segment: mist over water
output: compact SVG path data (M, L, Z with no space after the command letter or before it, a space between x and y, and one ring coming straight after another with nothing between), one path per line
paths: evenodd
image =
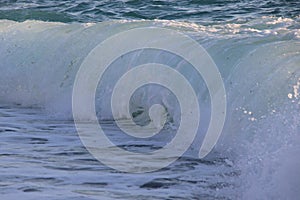
M142 1L102 1L98 2L78 1L1 1L0 6L0 128L0 172L3 176L0 180L1 194L4 200L23 196L28 199L38 198L53 199L112 199L116 198L129 199L133 198L152 199L298 199L300 184L299 100L300 74L300 56L299 5L298 1ZM205 159L198 159L197 154L210 117L210 98L204 81L194 73L189 64L166 52L144 50L131 53L115 61L97 89L95 108L99 119L105 128L107 134L115 143L130 151L149 151L159 148L169 141L180 120L178 104L170 93L157 87L145 87L136 92L130 103L136 123L144 124L149 121L147 110L155 102L162 103L168 110L168 122L162 134L150 141L144 140L128 140L127 136L122 135L113 120L108 99L114 84L119 78L124 70L150 60L171 66L186 76L196 90L201 109L201 123L197 138L183 157L168 167L153 173L137 175L120 173L101 164L90 155L79 140L72 119L72 90L75 77L80 65L93 48L108 37L121 31L147 26L162 27L183 32L193 38L206 49L218 67L225 85L227 97L227 112L225 125L220 138L214 150Z

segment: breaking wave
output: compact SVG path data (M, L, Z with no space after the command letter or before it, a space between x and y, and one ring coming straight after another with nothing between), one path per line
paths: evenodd
M68 24L51 22L33 21L17 22L5 20L0 20L0 102L8 104L18 104L25 107L41 107L52 117L58 119L72 119L72 88L77 71L84 59L94 47L111 35L137 27L149 26L164 27L182 31L198 41L209 53L218 67L225 84L227 95L227 116L225 126L221 137L216 148L216 152L232 160L241 171L240 179L243 199L254 199L258 195L263 198L268 199L273 198L292 199L299 196L300 164L298 156L300 152L299 127L300 97L299 93L300 81L300 36L298 19L263 17L259 19L248 21L239 21L223 24L205 25L164 20L144 21L112 21L100 23L80 23ZM138 64L143 59L147 62L147 56L159 63L178 67L191 81L193 85L199 85L197 94L202 104L204 120L209 117L209 97L204 82L178 60L175 62L173 57L166 52L148 51L139 51L118 60L111 65L113 70L103 82L115 81L120 76L119 69ZM146 101L157 96L157 87L141 89L132 100L133 110L138 121L148 120L148 115L143 113L151 103ZM104 86L100 87L96 96L96 109L101 119L112 119L110 108L104 98L113 88ZM169 122L177 124L178 120L176 102L170 100L170 93L166 92L158 95L162 103L166 106L169 114Z

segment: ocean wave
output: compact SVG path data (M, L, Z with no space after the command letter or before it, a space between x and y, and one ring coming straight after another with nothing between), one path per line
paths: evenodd
M41 107L55 119L72 119L72 88L76 74L85 57L90 53L92 49L107 38L117 33L137 27L144 27L151 26L169 28L183 32L195 39L206 49L217 65L225 84L225 88L227 92L227 117L221 138L215 150L227 158L234 160L242 171L241 179L244 197L249 199L254 198L254 193L259 191L263 198L288 197L293 198L300 194L295 186L299 186L299 163L296 158L299 153L299 122L300 48L298 19L266 17L260 19L220 24L202 25L191 23L162 20L144 21L109 21L101 23L80 23L68 24L52 22L33 21L17 22L5 20L0 20L0 102L5 103L12 103L19 104L25 107ZM112 119L110 108L102 99L113 89L104 86L104 90L97 94L96 108L101 119ZM112 65L113 72L105 81L119 78L118 72L120 63L131 65L137 64L137 58L145 52L133 52L132 58L125 57ZM178 109L168 93L161 95L161 100L168 109L170 123L176 123L179 119L176 113ZM134 108L143 110L142 106L149 107L147 101L149 95L137 95L132 101ZM162 52L146 52L159 63L172 64L172 59L163 60L167 54L162 56ZM207 88L200 86L197 94L207 107ZM200 84L191 71L185 71L194 85L204 85L203 80ZM147 92L154 92L156 88L141 90L140 94ZM136 114L141 122L149 116ZM204 108L204 118L209 117L210 113ZM287 193L287 196L279 196ZM141 102L145 102L141 107Z

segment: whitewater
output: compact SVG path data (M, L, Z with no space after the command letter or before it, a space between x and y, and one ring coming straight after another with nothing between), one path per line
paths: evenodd
M300 114L300 17L260 16L252 19L238 19L208 23L159 19L117 19L100 22L90 22L55 20L38 20L32 19L20 21L5 19L0 20L0 173L0 199L13 199L21 197L25 199L152 199L297 199L300 194ZM123 173L101 164L85 148L78 137L72 116L72 92L76 75L83 61L96 46L114 34L140 27L160 27L182 32L201 44L214 61L223 80L226 92L227 110L225 123L221 136L212 152L205 158L199 159L197 154L211 115L210 106L211 101L204 80L192 70L188 64L166 52L147 50L135 51L113 62L102 82L97 89L95 109L99 120L110 139L123 148L132 151L150 151L165 145L178 127L180 116L178 105L172 94L157 87L143 88L136 92L130 103L134 121L139 124L147 124L149 118L147 109L155 102L162 104L168 109L167 124L162 130L163 134L152 140L128 140L128 137L120 133L112 115L109 99L115 83L121 76L124 70L148 61L153 61L174 67L188 78L196 91L201 107L201 123L196 139L184 155L169 166L155 172L140 174ZM30 7L36 4L25 4Z

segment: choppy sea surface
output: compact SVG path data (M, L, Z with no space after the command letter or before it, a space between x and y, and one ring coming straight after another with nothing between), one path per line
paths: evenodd
M9 199L208 199L298 199L300 195L300 90L300 2L293 0L248 1L244 0L209 1L185 0L174 1L170 0L150 1L135 0L97 1L73 0L64 1L36 0L2 0L0 4L0 180L0 198L4 200ZM116 60L111 66L97 91L95 108L103 129L110 139L125 150L143 152L159 148L171 138L163 136L174 132L178 126L178 106L167 91L160 92L160 88L142 88L130 102L135 122L143 124L150 119L146 111L154 102L164 103L168 110L168 124L162 131L160 137L153 140L129 140L118 128L111 113L107 98L111 93L112 88L124 71L122 67L135 66L148 61L153 61L174 67L191 81L201 102L201 116L203 120L196 140L185 154L172 164L155 172L137 174L120 172L105 165L94 158L86 149L79 138L72 117L72 88L77 71L84 59L94 47L111 35L137 27L147 26L167 28L185 33L204 47L216 64L224 82L227 97L227 112L225 124L221 136L214 150L205 158L199 159L197 154L211 114L209 95L204 81L191 70L189 64L165 52L147 50L134 52Z

